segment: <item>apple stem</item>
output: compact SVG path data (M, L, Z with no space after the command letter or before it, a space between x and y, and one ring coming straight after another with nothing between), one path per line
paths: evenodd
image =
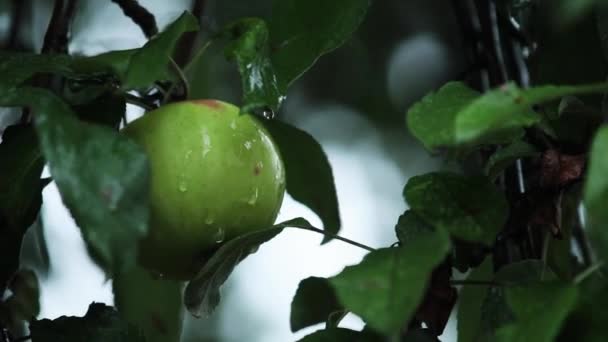
M340 236L335 234L329 233L321 229L313 227L305 226L298 226L296 227L289 227L291 228L295 228L307 230L319 233L320 234L331 237L331 238L339 240L352 245L366 250L372 252L376 250L376 249L366 245L360 243Z

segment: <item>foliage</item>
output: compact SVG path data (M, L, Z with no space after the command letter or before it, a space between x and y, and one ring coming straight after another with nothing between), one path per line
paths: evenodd
M174 57L183 49L184 35L197 33L202 23L187 11L138 48L87 56L0 50L0 106L22 111L22 121L6 128L0 146L0 331L10 340L26 321L34 341L179 341L184 308L197 317L208 317L220 304L220 289L238 264L285 229L294 228L324 234L323 243L336 239L369 251L362 261L329 278L312 277L302 280L292 302L290 322L293 332L324 322L325 326L300 341L437 341L457 303L458 341L541 341L564 340L603 341L607 333L605 264L608 257L608 212L608 129L605 125L606 68L608 52L606 8L597 1L562 1L548 20L533 9L530 1L487 2L499 21L480 20L471 55L482 60L468 61L482 72L451 81L412 104L405 116L409 132L430 153L442 154L464 166L455 172L433 172L409 178L402 192L408 208L396 221L394 246L375 249L339 236L341 222L332 168L322 147L311 135L274 117L294 83L322 57L346 43L365 19L370 0L274 0L269 17L242 16L211 33L194 56L200 56L210 44L220 46L227 60L235 62L242 93L241 112L258 114L279 147L285 163L288 194L318 214L323 230L299 217L220 243L188 285L161 279L138 265L137 243L148 231L148 160L145 152L119 131L128 102L149 110L171 102L191 98L185 73L191 64L179 66ZM18 265L22 238L39 214L44 186L55 181L64 203L80 228L90 254L112 281L117 309L93 303L84 317L63 317L53 320L36 320L40 310L37 275ZM347 313L357 314L367 324L361 332L338 326ZM49 33L65 36L43 51L67 51L68 32L50 25ZM586 26L580 51L562 51L579 43L573 22ZM63 10L53 11L53 20L70 22ZM46 164L52 178L40 179ZM462 280L452 272L471 270ZM527 39L539 40L538 50ZM523 27L508 24L519 20Z

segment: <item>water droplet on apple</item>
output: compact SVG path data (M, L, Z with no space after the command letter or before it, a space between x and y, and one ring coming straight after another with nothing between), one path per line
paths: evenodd
M249 250L250 254L256 253L259 249L259 245L257 245L253 247Z
M179 191L182 192L186 192L187 190L187 186L185 182L183 181L182 180L179 184Z
M250 150L252 146L252 142L251 141L247 141L244 143L244 147L248 150Z
M205 223L208 225L210 225L214 223L214 219L213 216L209 215L205 218Z
M193 152L192 150L188 150L186 153L185 158L186 160L190 159L191 156Z
M219 227L214 235L214 239L216 243L220 243L224 241L225 237L225 231L223 228Z
M247 202L249 205L253 205L257 202L258 196L258 188L255 188L254 192L253 193L250 198L249 198Z
M234 130L237 128L236 121L234 120L232 120L230 124L230 128Z

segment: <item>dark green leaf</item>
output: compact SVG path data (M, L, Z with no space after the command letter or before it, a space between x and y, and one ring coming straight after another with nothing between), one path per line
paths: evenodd
M608 261L608 231L605 226L608 224L608 212L606 209L606 203L608 203L608 171L608 127L603 127L597 133L594 139L591 149L590 160L584 187L584 200L588 221L590 240L598 256L604 261Z
M494 276L494 281L500 284L500 286L489 288L482 304L481 313L481 319L478 340L485 341L496 341L496 332L502 327L514 321L514 314L507 302L505 290L508 286L519 286L537 283L541 281L552 281L557 279L555 275L541 260L525 260L507 265L500 269Z
M306 336L297 342L380 342L384 340L374 335L363 332L351 330L343 328L330 328L332 329L321 330Z
M506 221L508 212L508 206L503 194L485 177L477 176L469 177L453 173L442 172L436 172L410 178L404 190L404 196L411 209L431 225L446 230L455 237L467 241L480 242L490 246Z
M33 271L26 269L20 269L11 280L10 285L11 295L3 301L0 299L0 325L3 325L13 332L18 331L24 322L35 318L40 313L40 291L38 279L36 275Z
M545 264L540 260L530 259L509 264L501 268L495 275L494 280L504 285L532 283L539 281L551 281L557 279L553 271Z
M136 267L115 277L113 281L114 300L117 309L128 322L142 329L146 337L146 342L179 342L182 328L182 283L175 281L162 279L154 276L140 267Z
M576 303L578 293L577 288L569 284L555 281L547 283L535 283L523 286L506 287L506 295L507 301L515 316L515 321L499 329L497 335L499 341L536 341L540 342L547 341L553 341L558 333L562 323Z
M571 95L601 93L608 91L608 84L603 83L574 86L561 86L545 85L522 90L513 84L509 83L491 91L487 92L471 103L459 113L456 121L455 130L456 142L465 143L491 137L502 131L516 129L530 126L540 121L540 116L531 110L532 105L538 104L558 99L564 96Z
M166 78L167 67L173 52L181 35L186 32L194 31L198 29L197 19L190 13L184 12L181 16L168 26L164 31L153 37L140 49L136 50L131 57L129 61L129 66L126 73L123 87L128 89L144 87L149 85L157 80ZM112 55L111 61L118 55ZM131 53L123 53L127 56ZM115 65L121 65L117 63L112 63Z
M480 94L460 82L448 82L436 92L427 95L409 109L407 116L407 121L408 127L413 136L423 143L426 149L432 151L446 147L452 147L455 143L455 121L459 112L475 99L479 97Z
M51 174L57 185L63 200L80 228L89 249L100 264L111 273L118 272L135 264L137 253L136 243L147 232L148 212L148 165L146 156L139 146L127 138L105 127L84 123L77 120L69 107L60 99L48 91L37 88L21 88L3 94L0 98L0 105L9 106L30 106L34 114L35 125L43 154L49 163Z
M418 238L422 235L433 232L434 228L425 222L419 215L414 212L410 210L406 210L404 214L399 217L398 222L395 227L396 234L399 241L403 245L407 245Z
M98 55L86 57L78 57L73 59L72 67L79 72L88 74L95 73L111 73L119 80L124 83L127 79L127 75L132 57L141 50L145 48L145 44L143 48L138 49L120 50L106 52Z
M3 135L3 139L0 145L0 250L2 254L0 261L0 294L3 290L7 282L18 268L21 245L23 236L28 228L35 220L38 215L42 200L41 191L48 182L40 179L44 163L33 127L24 125L8 126Z
M81 120L99 124L117 129L123 116L125 115L126 109L126 103L123 97L110 92L106 92L101 94L91 101L84 104L73 107L73 109Z
M225 48L225 54L230 58L235 58L241 76L243 96L243 103L240 111L246 113L263 108L267 108L276 112L284 98L278 87L276 75L269 54L269 33L266 24L262 19L252 18L246 18L238 21L228 26L226 30L231 36L232 42Z
M84 317L69 317L63 316L53 320L45 319L32 321L30 325L31 335L32 341L41 342L105 342L109 341L120 342L144 342L146 341L142 333L136 328L130 325L123 320L113 308L98 303L94 303L89 306L89 309Z
M422 299L429 279L433 270L445 257L450 247L449 237L443 230L439 229L432 233L422 235L414 241L403 247L381 249L368 254L360 264L348 267L335 277L330 278L330 282L335 289L341 303L350 311L360 316L373 328L388 335L396 334L411 319Z
M505 147L498 150L490 156L484 168L484 173L492 180L496 179L500 174L503 171L517 160L523 158L536 156L540 153L535 147L521 140L517 140Z
M306 327L327 321L329 316L336 312L343 312L344 308L340 304L333 289L326 278L310 277L301 281L292 302L291 307L290 323L291 329L294 332Z
M478 96L464 85L456 82L450 82L440 89L437 93L428 95L412 107L408 113L408 125L414 136L420 140L428 149L432 150L443 147L457 147L510 142L522 135L522 128L528 127L540 122L541 117L530 108L534 105L557 99L567 95L602 93L608 91L608 85L604 83L575 86L557 86L547 85L522 90L513 83L509 83Z
M550 115L545 115L548 119L543 124L543 128L563 144L567 143L581 146L586 149L590 144L591 140L599 126L603 123L604 118L602 112L592 106L589 106L576 97L569 96L563 98L557 106L550 104L544 107L545 112ZM554 107L558 107L555 110L556 114L552 118L550 114Z
M257 231L240 236L223 244L212 256L205 264L195 277L190 281L186 288L184 301L187 308L194 316L209 315L215 310L220 300L220 288L237 265L244 259L251 254L256 252L260 245L268 241L280 233L286 227L312 227L307 221L301 218L298 218L275 225L268 229Z
M29 79L36 74L41 73L54 73L67 75L74 71L70 68L71 58L66 55L40 55L29 53L16 52L0 51L0 73L2 77L0 80L0 88L9 89L17 86Z
M465 284L459 293L457 312L457 320L458 342L474 342L477 335L480 329L480 325L482 313L481 311L484 298L490 286L474 284L469 285ZM486 258L486 260L478 267L471 271L466 280L469 281L493 281L493 267L491 258Z
M274 0L271 19L269 25L272 38L272 60L277 72L280 84L280 89L284 91L290 84L315 63L320 56L332 51L348 40L363 20L370 4L370 0L334 0L330 1L318 0Z
M286 172L287 192L296 200L304 204L316 213L323 222L324 230L332 234L337 234L341 226L336 191L331 166L320 144L309 134L290 125L274 120L265 120L263 123L268 130L278 146L284 162ZM332 239L326 235L323 241L327 242Z
M604 275L597 273L589 277L580 284L578 291L579 295L575 310L571 313L561 329L560 335L556 340L562 342L576 341L587 342L604 342L606 339L606 325L608 322L608 312L605 307L608 307L608 283Z

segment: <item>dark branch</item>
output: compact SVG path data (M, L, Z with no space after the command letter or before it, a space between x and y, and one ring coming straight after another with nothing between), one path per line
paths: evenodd
M42 49L42 53L68 53L68 43L70 24L75 11L78 0L67 0L67 6L64 0L56 0L55 3L50 21L45 35Z
M19 39L19 29L21 28L24 18L25 14L26 0L13 0L12 2L10 26L9 31L8 40L5 45L6 45L7 49L16 50L22 50L24 47Z
M110 0L121 8L124 14L140 27L146 37L150 38L158 33L158 29L156 21L154 15L150 13L147 9L140 5L137 0Z

